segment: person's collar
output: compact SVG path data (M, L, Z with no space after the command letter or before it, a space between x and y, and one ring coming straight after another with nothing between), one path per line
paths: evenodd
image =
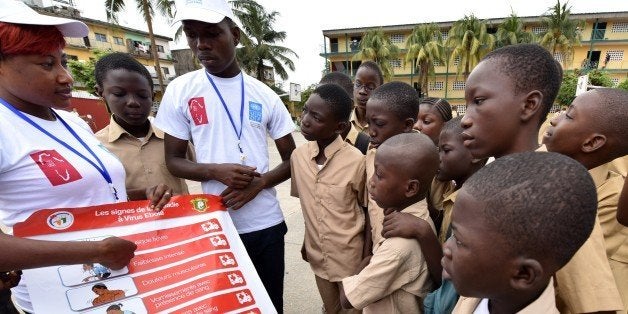
M327 160L328 160L345 145L348 145L342 138L341 136L337 136L324 150L324 154ZM317 141L309 141L308 144L310 148L309 151L309 158L314 160L319 153L319 149Z
M135 137L129 133L116 122L112 115L110 121L108 132L108 142L112 143L119 139L124 133L131 137ZM154 127L149 117L150 128L145 138L150 138L154 134L157 138L164 139L164 132Z
M589 170L589 174L590 174L597 189L598 188L605 182L608 177L609 170L609 166L608 163L599 166L591 169Z

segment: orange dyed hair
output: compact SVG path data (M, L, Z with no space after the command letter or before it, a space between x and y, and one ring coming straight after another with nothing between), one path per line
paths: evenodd
M35 54L40 55L46 54L57 49L63 49L66 43L64 38L60 31L54 26L31 25L7 23L0 22L0 56L23 55Z

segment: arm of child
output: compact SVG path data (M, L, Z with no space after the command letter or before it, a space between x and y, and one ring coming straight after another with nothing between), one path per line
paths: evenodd
M617 220L622 224L625 226L628 226L628 176L627 179L624 179L624 183L619 199L617 211Z
M253 178L260 176L255 167L246 166L233 163L215 164L217 163L199 163L188 160L187 156L188 146L188 141L177 138L166 133L164 139L166 165L171 174L177 177L197 181L204 181L215 180L220 182L231 188L243 188L249 185Z
M442 269L441 260L443 256L442 247L429 223L424 220L407 213L398 212L393 210L387 210L383 224L382 237L387 238L394 237L413 238L418 241L425 258L430 275L434 283L439 287L442 279Z

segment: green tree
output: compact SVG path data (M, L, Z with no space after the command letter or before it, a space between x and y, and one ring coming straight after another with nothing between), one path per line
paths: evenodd
M295 67L291 57L299 57L294 51L284 46L277 45L277 43L286 39L286 31L276 31L273 25L279 13L275 11L268 13L260 6L249 6L243 14L239 17L242 24L243 30L247 36L242 41L243 47L237 49L238 62L246 72L254 74L258 80L263 81L264 63L266 61L270 63L278 75L284 80L288 79L288 74L285 67L294 72Z
M627 90L628 92L628 79L627 79L623 81L619 84L618 84L617 88L624 89L622 90Z
M571 7L568 7L568 2L561 5L560 0L557 0L556 4L548 9L542 18L541 25L547 29L540 35L539 43L554 55L560 52L563 56L563 61L565 64L568 60L572 60L575 45L580 45L581 36L580 31L584 26L584 21L570 19Z
M87 61L70 60L68 63L68 67L70 68L74 80L83 84L88 92L96 96L96 88L95 90L96 83L94 71L95 69L95 63L102 57L107 54L112 52L112 50L105 50L93 49L92 51L95 57L92 57Z
M495 35L496 47L501 47L521 43L531 43L535 41L535 37L533 33L525 31L525 27L522 21L513 11L510 16L503 21L498 27L498 29Z
M472 69L481 59L485 55L493 49L495 45L495 37L491 34L487 33L487 27L485 21L480 20L472 14L470 16L466 16L462 19L455 22L448 33L448 37L446 41L446 45L453 50L449 59L453 63L455 59L459 58L457 69L458 74L464 73L465 79Z
M162 93L163 93L165 86L158 53L153 30L153 18L155 14L154 8L157 8L160 14L167 17L172 18L173 5L174 1L170 0L135 0L136 7L146 22L151 46L151 53L155 64L155 68ZM108 20L117 22L117 14L124 10L126 4L125 0L105 0L106 11Z
M384 33L385 32L381 29L371 29L364 34L359 45L359 50L352 59L365 61L366 60L371 60L379 64L386 79L388 80L393 77L394 71L390 61L397 59L399 55L399 49L396 45L392 43L390 37Z
M428 76L434 74L434 62L442 62L444 54L442 35L439 27L434 24L416 26L406 41L406 52L405 63L409 62L416 68L418 75L418 80L421 87L421 91L428 95Z
M568 106L572 103L576 96L575 95L578 77L581 75L581 71L574 71L565 74L559 90L558 94L556 98L556 102L563 106ZM603 70L596 69L588 72L589 78L589 85L599 86L604 87L612 87L613 83L611 78L607 72Z

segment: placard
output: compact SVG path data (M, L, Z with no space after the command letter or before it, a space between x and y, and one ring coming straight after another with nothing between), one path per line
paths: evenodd
M47 267L24 271L24 276L35 312L74 313L103 314L110 310L120 310L125 313L276 313L274 308L220 198L212 195L174 196L161 212L152 211L148 206L148 201L137 201L79 208L47 209L37 211L25 221L14 226L14 235L42 240L69 241L96 241L111 236L117 236L134 242L138 247L134 257L128 266L120 270L112 270L98 263Z

